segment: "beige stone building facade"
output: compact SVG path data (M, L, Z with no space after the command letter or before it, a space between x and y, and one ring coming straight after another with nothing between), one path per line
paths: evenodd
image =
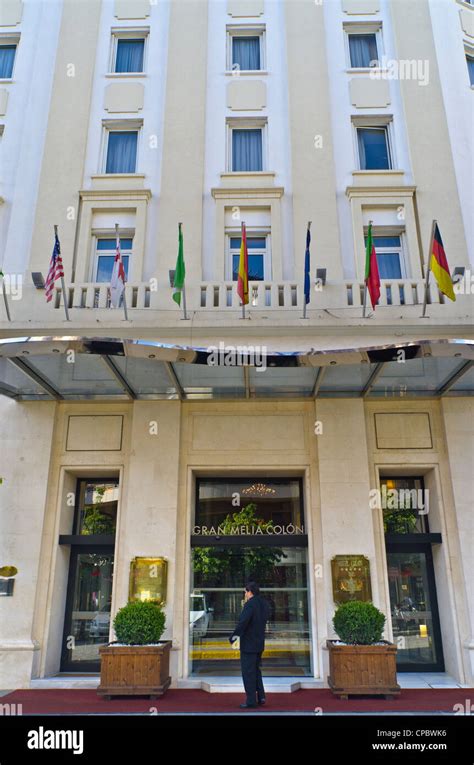
M474 366L472 293L472 95L473 7L457 0L105 0L2 0L0 23L0 262L4 274L0 316L0 566L15 566L17 575L0 578L0 688L97 684L98 647L113 638L112 617L130 596L130 563L136 558L166 559L166 637L172 640L172 685L220 690L238 682L238 659L226 640L238 616L245 579L256 576L272 608L263 670L282 691L327 684L327 649L337 602L360 594L369 582L371 600L386 614L385 637L398 643L399 671L472 684L474 667L473 538L473 464ZM442 295L431 277L426 315L422 315L431 226L436 218L456 286L456 302ZM380 304L363 312L366 234L371 220L381 277ZM115 250L115 224L119 224L128 313L110 307L109 286ZM243 317L235 285L242 221L247 225L251 298ZM173 300L169 271L175 269L179 221L184 225L186 316ZM60 280L49 304L44 292L56 224L64 266L67 319ZM304 270L307 222L311 221L311 291L305 309ZM146 599L154 582L138 592Z

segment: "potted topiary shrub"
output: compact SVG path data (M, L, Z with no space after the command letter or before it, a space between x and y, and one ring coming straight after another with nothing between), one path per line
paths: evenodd
M371 602L349 601L339 606L333 619L333 627L340 640L327 640L330 670L328 684L334 694L347 699L349 695L383 695L388 699L400 693L400 687L397 682L396 671L396 645L382 639L385 617Z
M110 699L112 695L148 695L153 699L163 695L172 681L169 675L169 661L171 641L162 641L161 637L165 628L165 615L160 605L152 601L132 601L118 611L113 624L117 640L99 648L101 663L101 677L97 692L106 699Z

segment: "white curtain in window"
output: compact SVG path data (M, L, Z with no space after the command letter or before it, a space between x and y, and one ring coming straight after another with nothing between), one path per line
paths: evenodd
M118 40L117 45L116 65L115 70L117 73L134 72L143 72L143 61L144 39L132 39L130 40Z
M375 34L361 35L356 35L350 34L349 39L351 66L355 68L365 68L369 67L371 61L377 60L377 50Z
M136 173L137 132L133 131L124 131L122 132L109 132L106 168L106 173Z
M233 65L237 64L241 70L260 70L260 41L259 37L232 37L233 51Z
M261 129L238 129L233 131L232 136L232 167L233 171L262 171L262 133Z
M400 257L398 253L377 253L377 263L378 265L380 278L387 279L401 279L402 277L400 262Z

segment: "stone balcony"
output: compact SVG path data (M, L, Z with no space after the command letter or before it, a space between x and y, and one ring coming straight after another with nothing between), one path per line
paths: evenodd
M186 286L187 320L171 298L172 292L168 284L148 282L128 283L126 287L128 322L122 309L110 309L108 283L77 282L67 285L69 322L66 318L61 291L57 287L52 301L47 304L43 290L36 289L26 276L16 296L12 291L8 298L11 320L7 320L4 303L0 297L0 337L31 335L95 335L123 337L149 337L185 345L196 342L206 344L211 340L238 336L251 338L256 342L270 342L275 348L292 349L366 346L372 343L393 342L394 336L417 340L427 337L464 338L472 337L473 315L471 295L458 294L455 303L441 296L435 284L431 282L426 317L422 318L424 281L415 279L383 280L379 304L373 312L369 302L365 319L363 313L364 284L356 280L329 282L323 287L312 286L311 301L303 318L303 288L298 281L250 282L250 301L243 318L235 282L200 282Z

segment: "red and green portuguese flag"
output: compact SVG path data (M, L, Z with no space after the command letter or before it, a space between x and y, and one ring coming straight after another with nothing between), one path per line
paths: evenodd
M174 291L172 297L175 302L180 306L181 304L181 295L183 290L185 278L184 248L183 243L182 224L179 223L178 250L174 280Z
M454 302L456 298L454 291L446 255L441 237L437 223L435 222L433 228L433 232L430 250L430 268L436 280L439 290Z
M376 253L372 235L372 223L369 223L367 240L366 245L365 284L370 296L372 306L374 310L380 296L380 280L377 261Z

